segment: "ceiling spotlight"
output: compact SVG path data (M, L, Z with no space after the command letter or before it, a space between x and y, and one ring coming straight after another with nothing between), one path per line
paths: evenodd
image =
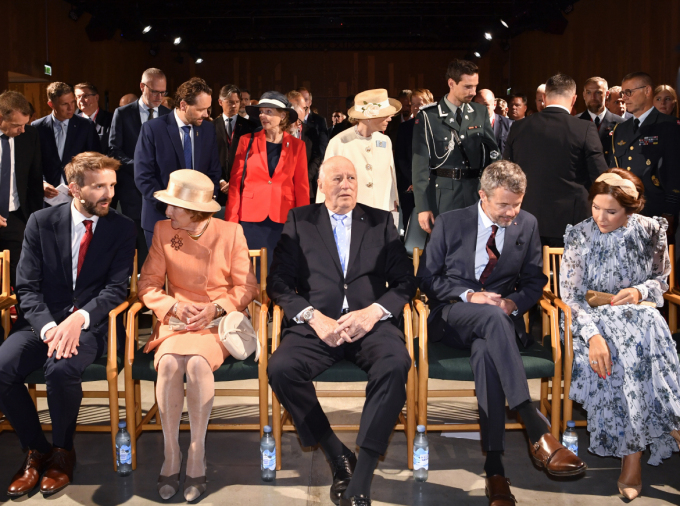
M481 58L481 54L478 52L476 51L473 53L475 57L480 58Z
M506 28L509 28L508 24L502 19L500 19L500 23Z
M199 57L195 60L196 65L197 64L199 64L203 62L204 61L203 58Z
M178 45L182 42L182 38L180 37L176 37L173 42L174 45Z
M484 38L487 40L492 40L492 36L489 32L485 32L484 34Z
M145 34L152 30L152 26L150 25L148 25L143 28L142 33Z

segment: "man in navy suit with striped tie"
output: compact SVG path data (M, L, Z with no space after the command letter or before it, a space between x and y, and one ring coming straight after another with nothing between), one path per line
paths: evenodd
M144 123L142 127L135 151L134 162L135 184L143 196L142 211L142 224L148 247L151 245L155 223L166 218L165 213L166 205L155 199L154 193L167 187L170 173L180 169L190 169L197 170L207 175L215 183L215 196L219 191L222 174L217 147L215 129L212 123L204 120L209 117L208 112L212 101L211 96L212 90L203 79L195 77L180 85L175 95L176 107L172 113Z

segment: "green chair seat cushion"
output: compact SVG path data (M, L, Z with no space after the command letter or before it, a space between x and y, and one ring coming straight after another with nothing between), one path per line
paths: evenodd
M106 368L107 360L107 356L105 355L97 359L84 370L82 377L82 381L87 382L107 380ZM44 368L41 368L34 371L26 378L25 383L30 384L45 384ZM118 365L119 374L123 367L123 361L120 355L117 359Z
M366 373L356 365L351 362L344 360L342 360L323 372L314 379L315 381L328 382L363 382L368 380L368 377Z
M229 356L219 368L214 373L215 381L232 381L258 378L258 364L254 359L254 353L246 359L242 361ZM132 367L132 376L134 380L156 381L157 373L154 367L154 353L144 353L142 347L136 351L134 361Z
M471 353L469 349L455 349L439 342L431 342L429 346L429 378L446 380L467 381L474 381L474 375L469 361ZM552 359L552 349L548 346L543 346L539 343L535 343L527 348L519 347L527 379L534 379L554 376L555 365ZM544 342L550 343L549 335Z

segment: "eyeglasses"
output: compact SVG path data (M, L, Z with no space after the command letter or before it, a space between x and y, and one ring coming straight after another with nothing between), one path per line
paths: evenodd
M144 83L142 83L147 89L152 96L160 96L165 97L169 94L168 93L167 91L158 91L151 88L147 85Z
M644 85L646 86L642 86L631 89L626 89L622 90L622 95L624 95L627 97L631 97L634 91L636 91L636 90L645 88L648 86Z

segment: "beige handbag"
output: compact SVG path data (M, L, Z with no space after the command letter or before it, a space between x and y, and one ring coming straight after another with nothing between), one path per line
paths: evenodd
M248 317L239 311L232 311L221 319L219 326L219 336L222 343L233 357L240 360L244 360L255 351L255 361L259 360L261 350L261 346L257 335Z
M610 304L614 296L615 295L602 292L592 291L594 290L587 290L585 297L587 303L592 307L597 307ZM656 307L655 303L648 301L641 301L638 305L644 305L652 307Z

